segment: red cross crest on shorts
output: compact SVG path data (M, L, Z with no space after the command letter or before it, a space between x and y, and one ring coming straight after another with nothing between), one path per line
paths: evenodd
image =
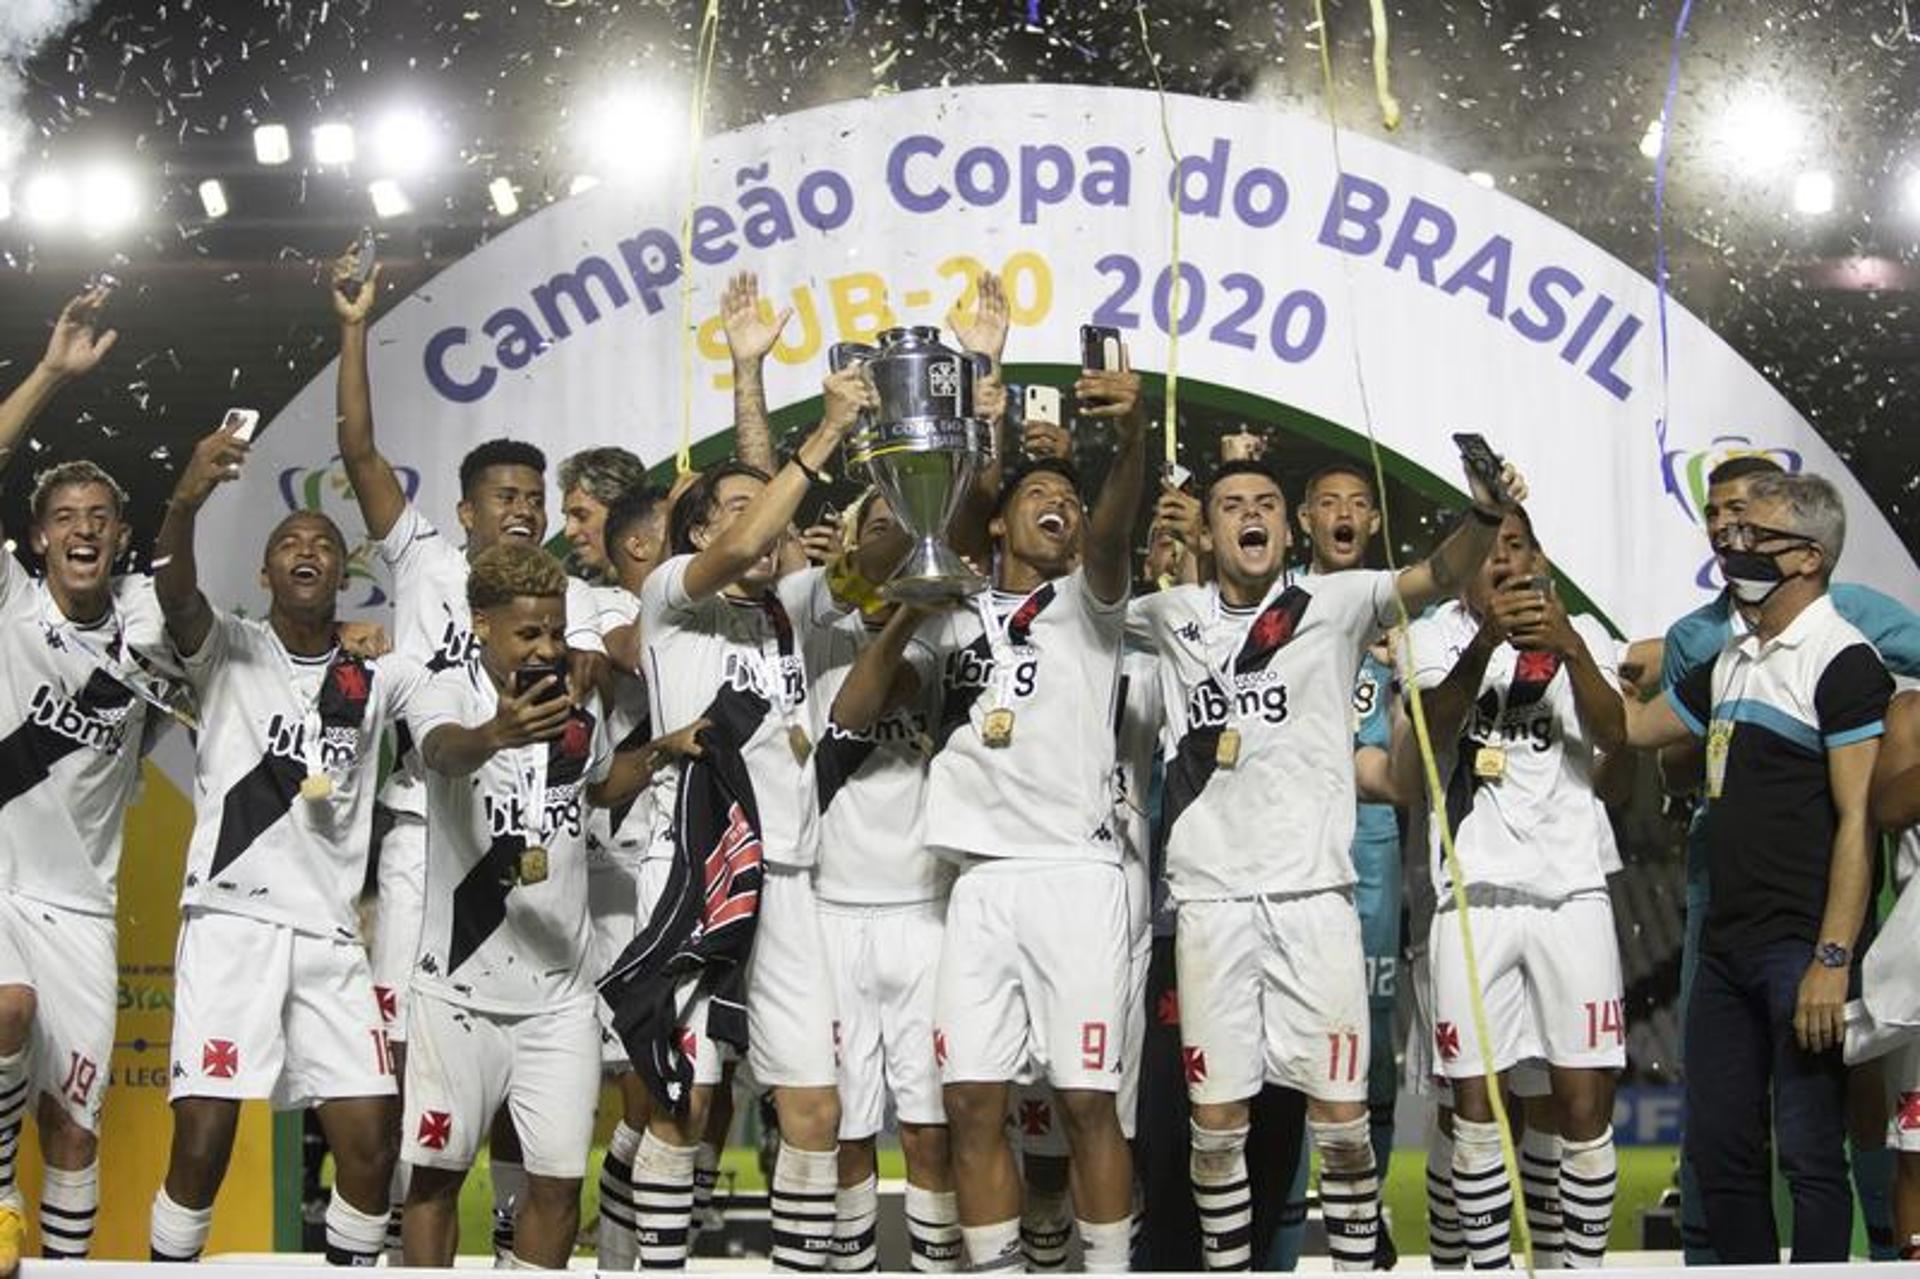
M397 992L390 986L375 984L374 989L379 1013L384 1023L391 1023L397 1019L398 1011Z
M229 1079L234 1077L239 1068L239 1053L232 1041L221 1039L208 1039L203 1045L202 1068L203 1074L214 1078Z
M422 1113L418 1129L417 1138L418 1144L427 1149L440 1150L444 1149L451 1136L451 1115L444 1111L427 1110Z
M1459 1031L1456 1025L1447 1021L1438 1021L1435 1026L1435 1042L1437 1051L1443 1060L1451 1061L1459 1055L1461 1048Z
M1900 1093L1896 1115L1896 1124L1901 1131L1920 1131L1920 1091L1904 1091Z
M944 1030L935 1029L933 1037L933 1044L936 1067L944 1067L948 1058L948 1049L946 1036Z
M1050 1105L1043 1100L1029 1099L1020 1103L1018 1121L1021 1132L1028 1136L1041 1136L1051 1131L1053 1124Z
M1207 1064L1204 1050L1199 1048L1183 1046L1181 1051L1186 1083L1191 1086L1203 1082L1207 1077Z

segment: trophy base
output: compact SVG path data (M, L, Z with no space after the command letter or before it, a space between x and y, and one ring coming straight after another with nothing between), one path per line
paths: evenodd
M920 541L895 573L879 590L883 598L892 603L935 605L966 599L987 588L987 581L972 570L950 549L936 539L928 538Z

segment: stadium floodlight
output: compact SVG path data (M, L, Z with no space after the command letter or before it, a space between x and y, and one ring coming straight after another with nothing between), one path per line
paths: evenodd
M398 183L390 179L379 179L369 184L368 189L375 213L383 219L401 216L412 210L412 203Z
M257 162L266 166L274 166L286 163L292 156L291 138L285 124L269 123L255 127L253 134L254 148Z
M206 216L211 219L216 219L226 216L230 207L223 183L219 179L211 178L203 181L199 184L197 190Z
M65 222L72 216L74 199L72 185L64 174L56 171L46 171L37 174L28 181L24 188L22 204L26 218L39 227L50 228Z
M1816 216L1827 214L1833 210L1835 202L1835 181L1830 173L1822 171L1809 171L1800 173L1795 181L1793 199L1795 211L1801 215Z
M431 122L423 112L408 108L389 112L378 121L372 135L373 150L377 166L385 174L403 176L420 173L432 165L438 146L438 136Z
M1806 128L1803 115L1771 86L1754 83L1737 94L1720 117L1713 133L1714 141L1728 164L1737 171L1762 175L1776 172L1793 158L1804 143Z
M141 192L133 174L123 166L107 164L95 167L83 174L78 193L78 211L82 228L91 236L108 236L123 230L138 219L141 209Z
M519 211L519 200L512 183L508 178L502 176L493 178L488 187L488 191L495 213L501 217L510 217Z
M353 127L336 121L316 126L311 133L314 161L321 166L336 167L351 164L356 157L356 141Z
M581 114L576 142L596 173L618 182L632 183L662 176L681 154L680 140L688 129L685 111L667 91L629 84L609 92Z

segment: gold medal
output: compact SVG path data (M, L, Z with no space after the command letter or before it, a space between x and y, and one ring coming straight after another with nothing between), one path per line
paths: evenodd
M1713 800L1721 797L1725 778L1733 726L1732 721L1715 719L1710 723L1705 746L1705 786L1707 799Z
M798 724L793 724L788 727L787 734L790 749L797 763L804 765L812 750L812 745L806 730Z
M1475 776L1485 780L1499 780L1504 776L1507 766L1507 757L1504 748L1490 746L1483 746L1476 751L1473 764Z
M324 772L310 772L302 778L299 789L302 799L318 802L328 799L333 795L335 788L332 777Z
M1221 731L1216 744L1215 758L1216 766L1224 770L1231 770L1236 767L1241 747L1241 734L1235 727L1225 727Z
M996 708L988 711L984 719L981 733L984 744L991 748L1004 748L1010 745L1013 733L1015 716L1012 710L1005 708Z
M525 848L520 854L518 864L518 882L522 885L534 885L542 882L547 878L549 869L548 852L544 846L533 845Z

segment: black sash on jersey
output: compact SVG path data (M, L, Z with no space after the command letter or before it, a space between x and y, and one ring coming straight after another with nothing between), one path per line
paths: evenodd
M1501 721L1505 712L1539 703L1562 666L1560 655L1545 651L1518 651L1504 707L1495 689L1488 688L1477 698L1460 735L1446 790L1446 813L1449 829L1456 832L1471 813L1477 791L1491 780L1477 775L1474 764L1478 751L1489 745L1505 746ZM1493 725L1489 734L1479 734L1473 730L1478 722Z
M224 797L217 841L208 874L217 877L288 812L307 773L306 761L264 753L256 765L233 784ZM342 653L336 654L323 675L318 705L321 728L350 728L364 735L364 718L371 696L373 669L365 660ZM209 726L202 731L218 731L219 726ZM190 873L187 886L195 884Z
M1207 725L1189 729L1166 768L1161 837L1166 838L1181 815L1200 795L1216 770L1218 745L1223 725ZM1297 585L1289 585L1255 616L1231 665L1234 676L1265 670L1279 650L1293 640L1313 596ZM1232 706L1235 689L1221 687L1219 675L1210 669L1204 679Z
M652 738L650 714L643 711L635 725L613 748L616 754L638 749L646 745ZM612 808L609 814L610 823L608 829L610 836L619 831L639 798L639 792L635 796Z
M493 837L486 855L471 868L454 890L447 977L451 976L505 921L508 895L517 885L518 860L528 845L524 830ZM574 707L560 735L547 743L546 788L580 781L590 759L595 716L584 708ZM545 793L532 799L538 807L531 817L537 827L544 819Z
M936 749L945 745L955 731L970 722L971 709L986 685L955 686L949 683L944 689L939 718L934 735ZM1034 621L1055 599L1058 593L1055 582L1049 580L1028 596L1005 624L1010 646L1020 646L1028 643ZM950 666L963 655L969 656L992 676L992 636L983 630L982 635L947 659Z
M55 764L82 747L82 740L37 723L30 708L26 719L0 742L0 809L47 780ZM82 688L68 699L82 714L104 718L131 713L133 693L103 669L95 668Z

